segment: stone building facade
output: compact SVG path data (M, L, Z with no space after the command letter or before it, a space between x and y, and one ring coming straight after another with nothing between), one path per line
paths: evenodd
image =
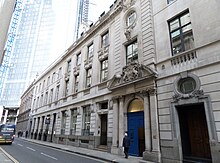
M220 63L220 34L220 21L219 12L220 2L215 1L173 0L163 1L155 0L152 1L155 41L157 61L157 69L158 75L157 82L158 112L161 154L162 162L180 162L184 161L189 162L220 162L220 156L219 152L220 146L220 110L219 106L220 102Z
M32 101L30 125L31 123L31 138L93 149L100 148L115 154L122 154L122 139L126 130L131 140L130 155L143 157L143 161L147 160L157 162L176 162L191 161L220 162L219 154L220 130L219 88L219 68L219 49L220 17L217 16L220 3L215 1L165 0L161 1L157 0L117 0L110 8L109 12L100 15L99 21L92 25L88 31L82 34L76 42L34 82L33 87L34 91Z
M109 152L117 154L123 154L122 147L122 140L125 131L128 131L131 141L130 155L141 156L149 160L160 161L159 134L158 130L156 84L155 80L157 76L155 69L155 55L153 31L152 13L150 1L134 0L117 0L110 8L109 12L101 14L99 20L94 24L90 24L90 29L86 32L81 34L81 37L56 61L42 74L34 81L33 86L34 91L32 99L31 117L30 122L31 125L30 138L83 147L93 149L100 148Z

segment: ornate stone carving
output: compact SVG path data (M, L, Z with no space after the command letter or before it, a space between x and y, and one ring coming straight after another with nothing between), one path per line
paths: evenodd
M173 100L176 101L180 100L181 99L188 99L194 97L199 97L203 95L204 95L204 94L203 90L195 90L195 91L189 94L176 94L173 96Z
M129 83L145 79L146 78L156 78L157 76L157 72L148 67L144 65L138 63L132 62L122 68L122 74L118 74L114 75L114 76L109 83L109 89L113 89L127 84L128 83Z
M122 71L123 69L122 76L122 82L126 82L135 80L136 79L141 76L141 70L140 72L141 65L140 65L136 63L130 63L130 64L124 67L123 67Z

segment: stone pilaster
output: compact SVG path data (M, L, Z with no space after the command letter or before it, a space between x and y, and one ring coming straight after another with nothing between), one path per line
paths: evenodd
M150 123L151 125L150 119L150 115L149 100L149 96L148 92L144 92L143 94L144 100L144 115L145 119L144 117L145 134L145 150L147 151L151 151L152 148L151 143L152 145L151 140L151 130Z
M118 125L119 117L118 119L119 107L118 100L117 98L113 98L113 127L112 142L112 146L111 153L118 154L118 130L119 130Z
M124 136L124 129L125 131L124 126L124 97L120 97L119 100L119 147L123 146L122 145L122 141Z

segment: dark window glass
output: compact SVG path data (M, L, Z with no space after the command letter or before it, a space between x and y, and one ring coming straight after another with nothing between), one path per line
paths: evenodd
M194 48L194 41L192 28L190 18L189 12L187 12L177 17L169 22L170 35L171 39L172 53L174 55L191 49Z

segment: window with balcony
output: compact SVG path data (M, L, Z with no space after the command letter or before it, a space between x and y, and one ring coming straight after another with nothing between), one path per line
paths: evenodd
M93 43L89 45L88 48L88 52L87 57L88 59L92 57L93 55L94 46Z
M138 61L138 49L137 40L135 40L135 41L126 46L126 59L127 63L134 62L134 61Z
M74 91L75 93L78 92L79 84L79 75L76 75L75 78L75 84Z
M93 68L90 68L86 70L86 88L90 87L91 85L92 69Z
M77 122L77 108L73 109L71 111L71 123L70 127L71 127L70 131L70 135L75 135Z
M78 55L77 53L76 60L76 66L79 66L81 63L81 53L79 53Z
M105 47L105 46L109 45L109 33L107 32L101 36L101 47Z
M102 61L101 62L101 82L103 82L107 80L108 78L108 58Z
M183 14L179 16L174 18L173 20L169 21L169 25L170 35L171 40L172 54L175 55L177 54L191 49L194 48L194 41L193 34L190 17L190 16L188 11Z
M90 131L90 121L91 113L90 106L87 106L83 108L83 124L82 135L89 135Z

